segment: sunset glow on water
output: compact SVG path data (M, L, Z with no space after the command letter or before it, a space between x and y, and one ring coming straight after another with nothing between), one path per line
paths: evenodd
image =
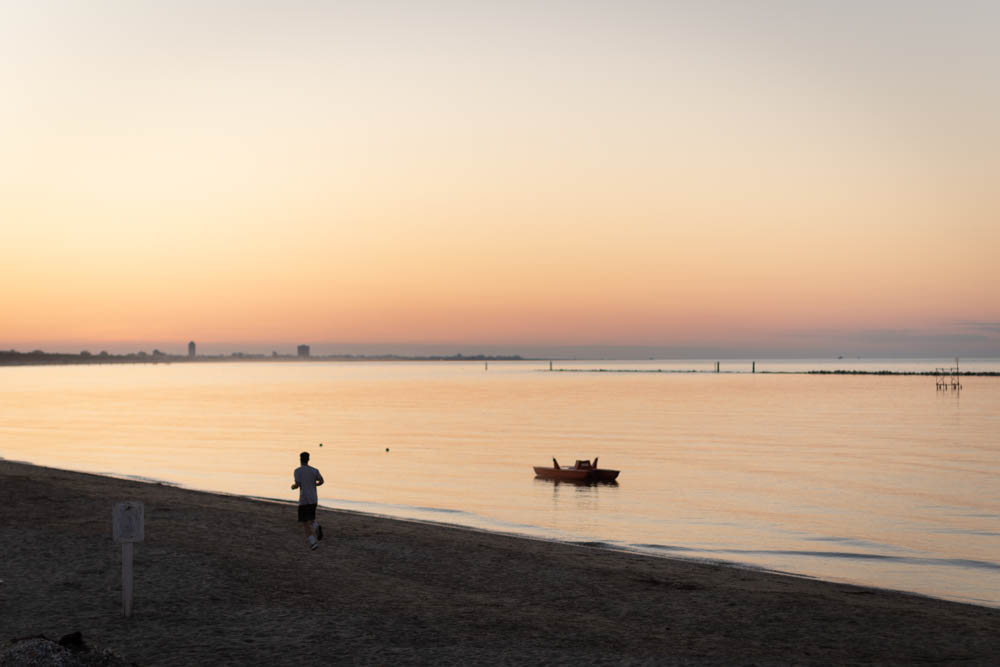
M831 376L735 373L549 373L544 362L438 363L306 363L221 363L0 368L0 457L48 466L160 480L200 489L295 501L289 482L300 451L307 449L328 482L319 492L323 506L562 540L598 543L660 555L724 560L806 575L1000 606L1000 448L1000 382L991 377L965 377L962 392L936 391L932 376ZM535 480L531 466L548 465L554 456L564 464L600 456L600 466L622 470L617 486L576 486ZM710 362L556 362L556 368L678 369L688 365L706 371ZM978 360L982 370L997 370L1000 360ZM156 508L148 508L149 532L155 531ZM786 369L804 361L768 362Z

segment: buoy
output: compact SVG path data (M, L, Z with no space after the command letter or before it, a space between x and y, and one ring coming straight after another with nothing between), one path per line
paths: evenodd
M323 447L323 443L319 443L319 447Z
M384 450L387 452L389 452L390 451L388 447Z

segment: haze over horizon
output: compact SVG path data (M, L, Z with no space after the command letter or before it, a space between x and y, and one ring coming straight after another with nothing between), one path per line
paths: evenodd
M0 6L0 145L0 349L182 353L189 339L210 353L286 351L307 342L318 355L368 348L519 355L518 350L633 350L637 356L1000 356L1000 191L993 182L1000 171L1000 5L989 2L772 2L763 7L724 2L581 2L520 6L497 2L177 2L166 4L45 0Z
M388 343L383 344L308 342L312 357L345 356L369 357L388 356L413 357L451 357L456 355L502 357L519 356L525 359L707 360L711 359L750 360L808 359L817 360L844 359L848 360L905 359L949 360L955 357L970 359L1000 359L997 355L988 350L984 354L950 355L939 352L941 340L935 339L932 344L901 346L895 337L879 346L870 346L863 352L856 348L833 354L822 348L799 349L731 346L726 347L706 346L699 347L616 345L528 345L442 343L426 344ZM176 341L120 341L95 345L69 342L55 343L49 348L26 345L0 349L26 353L38 350L52 354L70 354L107 352L116 355L143 353L150 354L156 349L166 355L187 356L187 344ZM198 356L229 356L234 354L296 356L298 343L249 343L210 342L197 345Z

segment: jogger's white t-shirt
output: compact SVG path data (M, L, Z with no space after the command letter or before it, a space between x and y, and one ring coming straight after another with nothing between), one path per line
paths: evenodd
M294 480L299 486L300 495L298 505L318 504L316 486L318 481L322 483L323 479L318 469L308 465L304 465L294 470Z

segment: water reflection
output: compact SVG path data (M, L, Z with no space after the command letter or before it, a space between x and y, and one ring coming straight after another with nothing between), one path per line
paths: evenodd
M571 516L574 529L587 531L591 529L596 530L604 519L598 512L601 508L601 495L615 494L619 486L617 482L598 482L555 480L535 478L534 482L537 489L543 493L545 485L551 486L551 520L554 528Z
M539 477L535 477L533 481L537 484L550 484L554 487L561 485L566 485L574 487L618 487L619 485L617 481L606 482L586 480L552 480Z

